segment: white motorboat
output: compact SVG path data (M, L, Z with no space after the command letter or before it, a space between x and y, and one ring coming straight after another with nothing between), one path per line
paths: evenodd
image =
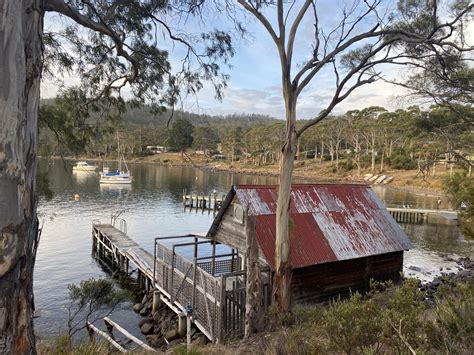
M97 168L97 166L91 165L84 161L78 161L73 167L73 171L95 171Z

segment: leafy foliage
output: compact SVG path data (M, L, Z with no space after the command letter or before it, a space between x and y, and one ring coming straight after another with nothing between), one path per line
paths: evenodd
M169 132L170 146L174 149L183 152L192 145L193 141L193 135L194 127L188 120L184 119L178 118L173 124Z
M264 345L262 349L249 349L257 353L282 354L336 353L351 354L399 354L418 353L422 354L443 353L468 354L473 345L473 328L474 284L471 277L466 283L447 283L436 291L434 305L425 301L426 294L420 290L418 281L414 279L406 279L402 285L395 286L388 282L379 282L371 281L370 288L366 294L354 293L349 298L333 300L329 306L317 305L301 305L294 307L291 319L286 314L286 322L279 322L273 328L274 334L265 334L265 342L255 342ZM278 313L270 315L270 319L281 318L285 316Z
M390 166L394 168L395 169L403 169L408 170L416 168L416 163L405 150L401 149L402 150L398 150L391 155L389 159Z
M127 290L117 290L111 280L102 278L96 279L90 279L81 281L79 286L72 284L68 285L70 304L68 310L68 337L70 338L79 331L85 328L87 322L91 322L109 315L123 302L132 297Z
M473 179L466 177L466 173L456 173L451 177L446 177L443 181L443 188L445 192L449 197L451 201L455 206L460 206L461 202L466 205L466 209L461 214L462 229L463 229L465 235L474 238L474 188Z
M474 288L471 280L471 284L460 284L453 288L445 286L440 287L436 300L436 306L434 310L435 315L434 320L426 323L426 329L427 339L433 348L440 352L458 354L469 353L474 346Z

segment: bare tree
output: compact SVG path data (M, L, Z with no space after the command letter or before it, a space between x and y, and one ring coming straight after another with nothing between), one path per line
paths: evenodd
M474 5L469 3L456 1L456 13L442 21L439 14L437 0L417 2L400 0L396 9L389 9L386 2L379 0L355 1L341 10L339 18L333 12L330 17L338 19L338 24L332 29L325 25L316 0L294 1L266 1L238 0L242 7L260 22L269 34L278 52L281 69L282 90L286 115L286 133L279 164L279 184L276 217L276 270L273 293L275 301L280 311L287 311L290 307L291 267L288 216L293 165L299 137L309 128L324 119L341 102L350 96L356 89L381 79L382 73L379 67L383 64L402 65L411 65L419 58L435 52L472 50L466 44L460 34L461 29L458 25L472 9ZM303 91L313 81L327 68L332 69L334 76L334 84L333 96L319 114L299 128L296 127L296 111L298 98ZM313 45L308 57L303 60L303 64L297 65L295 58L295 44L298 30L305 21L310 21L314 28Z

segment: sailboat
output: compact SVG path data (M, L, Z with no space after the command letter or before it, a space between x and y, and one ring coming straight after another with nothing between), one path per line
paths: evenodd
M103 167L102 173L100 171L100 181L99 179L100 184L132 184L132 177L129 170L121 150L118 134L117 133L118 151L118 170L112 171L107 167ZM122 170L122 161L125 167L125 171Z

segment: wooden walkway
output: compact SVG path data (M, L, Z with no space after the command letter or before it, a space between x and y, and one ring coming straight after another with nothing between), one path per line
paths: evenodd
M138 280L140 287L144 286L147 290L151 288L153 284L153 256L149 252L142 248L125 233L110 224L93 224L93 249L101 256L106 255L119 269L127 274L130 272L130 262L138 269Z

